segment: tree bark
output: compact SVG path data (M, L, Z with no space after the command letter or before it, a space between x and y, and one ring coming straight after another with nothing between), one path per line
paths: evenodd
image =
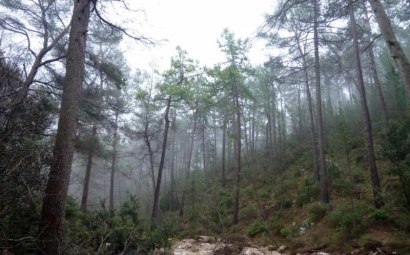
M118 109L115 109L115 117L113 141L113 148L111 165L110 184L109 204L109 210L114 210L114 189L115 185L114 185L116 169L117 153L118 132L118 117L119 113Z
M64 214L74 151L74 143L79 104L79 99L84 76L85 49L90 13L90 0L76 0L74 4L67 56L66 71L66 81L63 92L55 144L54 145L52 162L43 200L41 219L39 226L39 254L57 255L61 253Z
M329 203L327 176L325 153L325 146L323 124L322 103L321 88L320 75L319 52L318 27L318 13L319 9L318 5L320 0L314 0L314 45L315 67L316 93L317 107L317 123L319 155L320 157L319 164L320 162L320 176L321 198L322 203Z
M173 132L172 141L172 156L171 160L170 179L170 209L172 212L175 208L174 193L175 178L174 176L175 166L175 156L176 134L176 115L175 111L173 111L172 116L172 126L171 128Z
M227 120L226 116L224 116L223 125L222 144L222 168L221 179L222 187L225 187L226 185L226 142L227 124Z
M196 103L196 108L194 116L193 128L192 135L189 146L188 157L188 159L186 169L185 184L184 182L185 187L184 187L182 196L181 200L181 204L179 213L179 217L183 217L184 215L184 211L186 195L188 187L189 178L192 159L192 154L195 136L198 113L199 109L197 104Z
M239 205L240 187L240 183L241 161L241 149L242 145L241 140L241 113L239 101L239 95L238 86L236 83L234 86L234 92L236 112L236 139L237 144L236 149L237 149L236 156L236 162L235 183L235 193L234 208L233 221L233 225L235 225L239 223ZM235 83L235 78L234 81Z
M309 82L308 69L306 60L306 56L302 49L300 45L299 37L297 37L298 49L300 54L302 58L302 66L304 74L304 79L308 104L308 108L310 121L310 131L311 135L312 151L314 167L314 176L315 180L319 182L320 180L319 164L319 160L316 131L314 119L314 113L312 99Z
M386 103L385 100L382 90L381 85L377 71L375 58L372 44L371 43L368 47L368 53L370 64L370 68L371 74L376 90L378 98L380 109L382 114L383 124L384 128L387 129L389 124L389 120ZM367 38L370 43L371 35L371 26L367 10L366 5L364 6L364 10L366 33L368 34Z
M170 95L167 100L167 103L164 118L165 124L161 156L160 163L158 171L156 186L154 196L154 200L152 213L151 220L151 230L155 230L159 224L158 220L159 206L159 197L163 171L165 163L166 150L167 140L170 123L169 117L169 113L171 106L172 97Z
M351 31L353 38L355 61L356 66L356 70L358 77L358 89L360 97L361 106L364 125L364 128L370 169L372 185L373 189L374 203L376 208L381 208L384 204L381 192L380 185L374 152L372 133L371 121L366 99L364 83L359 50L358 43L358 38L356 28L356 23L353 8L353 4L351 0L349 0L349 12L351 24Z
M96 144L95 144L97 137L97 126L95 122L93 123L92 132L92 144L89 149L88 154L86 170L83 186L83 192L82 194L81 209L86 212L88 199L89 189L89 185L91 177L91 173L93 161L94 152Z
M368 0L373 10L377 22L382 35L390 52L390 54L393 59L395 63L401 78L407 90L408 96L410 100L410 63L405 53L395 35L390 21L382 4L380 0Z

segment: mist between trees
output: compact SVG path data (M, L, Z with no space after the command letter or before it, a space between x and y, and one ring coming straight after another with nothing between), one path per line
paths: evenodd
M125 1L10 1L1 1L0 18L0 124L0 250L14 254L145 254L157 248L170 246L170 237L205 225L212 234L225 235L229 229L241 228L250 203L258 207L259 216L265 223L274 218L278 210L303 207L315 201L327 205L338 199L349 197L352 206L361 202L362 189L369 190L366 199L375 210L398 210L401 217L410 211L409 114L410 77L408 12L410 7L407 1L394 1L384 5L377 1L282 1L266 17L266 22L258 27L258 38L238 38L228 29L222 31L217 43L226 60L211 67L202 66L181 47L177 47L166 71L132 69L126 65L127 52L119 51L119 45L125 36L135 41L135 47L154 47L158 42L110 20L111 4L130 12ZM253 40L264 40L273 53L262 66L251 65L247 55ZM263 206L257 195L253 201L248 201L259 185L267 185L270 200ZM252 236L264 231L273 236L273 227L258 229L253 224L247 234ZM302 196L302 189L314 189L315 184L319 195ZM283 227L278 233L288 236L290 230ZM357 233L348 232L346 238L357 238ZM333 161L343 162L343 171L336 165ZM348 192L359 189L359 196Z

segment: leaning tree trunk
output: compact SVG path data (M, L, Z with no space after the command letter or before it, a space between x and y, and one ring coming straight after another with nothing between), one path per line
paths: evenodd
M364 125L365 136L368 154L368 157L370 168L372 185L373 189L374 203L376 208L381 208L384 204L381 192L380 185L374 152L372 133L371 123L370 116L368 108L366 99L364 83L362 69L360 59L360 54L358 44L358 38L356 28L356 23L353 8L353 4L351 0L349 0L349 12L351 24L351 31L353 38L355 61L356 66L356 70L358 77L358 89L360 97L361 106Z
M320 0L314 0L314 44L315 66L316 93L317 107L317 123L319 155L320 157L320 176L321 198L322 203L329 203L328 189L327 180L326 168L325 151L325 146L323 125L322 108L321 86L320 77L319 52L318 29L318 3Z
M170 95L167 100L167 103L164 117L165 125L164 133L163 137L162 150L157 179L154 196L154 200L152 213L151 218L151 230L155 230L158 226L159 200L160 189L162 178L163 170L165 162L166 150L168 133L170 124L169 115L169 113L171 106L172 97Z
M79 100L84 74L85 51L87 34L90 14L90 0L76 0L74 4L66 63L66 77L62 95L62 99L60 111L60 115L54 147L49 176L46 186L41 215L41 220L39 226L39 231L38 254L56 255L61 254L61 247L63 231L64 210L65 208L74 151L74 143L79 105Z
M407 90L408 96L410 99L410 63L405 53L395 35L390 21L382 4L380 0L368 0L372 8L381 33L383 36L388 48L389 48L390 54L394 61L399 72L401 78Z

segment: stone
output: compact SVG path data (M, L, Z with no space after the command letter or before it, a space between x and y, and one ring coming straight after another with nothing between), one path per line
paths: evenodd
M282 253L288 248L284 245L282 245L278 248L277 252Z

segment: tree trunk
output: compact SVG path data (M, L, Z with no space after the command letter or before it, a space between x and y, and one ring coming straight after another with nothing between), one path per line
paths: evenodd
M235 104L236 110L236 139L237 144L236 149L237 149L236 154L236 162L235 183L235 193L234 208L233 221L233 225L235 225L239 223L239 203L240 183L241 161L241 146L241 113L239 101L239 93L237 84L235 84L234 87Z
M84 77L84 69L86 38L90 14L90 0L76 0L74 4L67 55L66 70L66 81L63 92L55 144L54 145L52 162L43 200L41 219L39 226L39 254L57 255L61 253L64 214L72 164L74 149L74 143L79 104L79 100L82 84Z
M172 140L172 156L171 160L170 179L171 183L170 184L170 210L172 211L175 209L174 194L175 176L174 178L175 164L175 154L176 134L176 115L175 111L173 111L172 118L172 129L173 133Z
M395 35L390 21L382 4L380 0L368 0L372 8L381 33L383 36L388 48L389 48L390 54L394 61L399 72L401 78L407 90L408 96L410 99L410 63L405 53Z
M155 230L158 225L159 201L160 188L162 179L162 175L165 162L166 150L167 140L170 120L169 119L169 113L171 106L171 102L172 98L170 95L167 100L167 103L164 117L165 125L163 139L161 156L156 185L154 196L154 200L152 213L151 220L151 230Z
M382 90L381 85L377 71L375 58L373 48L373 44L370 44L368 47L367 51L368 53L370 64L370 68L371 74L376 90L378 98L379 104L380 109L382 114L383 124L384 128L387 129L389 124L388 125L389 121L386 104ZM364 19L366 27L366 33L368 34L367 38L369 42L370 43L371 35L372 31L371 30L371 26L366 6L365 4L364 9L364 13L365 19Z
M298 42L298 48L299 52L302 57L302 67L304 71L304 79L308 104L308 108L310 120L310 131L311 135L312 151L314 167L314 176L315 180L319 182L320 180L319 164L319 160L316 131L314 119L314 113L311 93L310 91L309 78L308 73L305 53L303 52L301 47L300 44L299 38L297 38Z
M194 115L194 119L192 135L189 146L188 156L188 160L186 168L187 170L185 180L183 192L181 200L181 204L179 214L180 218L184 216L184 210L186 195L188 187L190 171L192 159L192 154L195 136L198 113L199 109L197 103L196 105L196 110Z
M118 132L118 116L119 114L118 109L115 109L115 117L113 141L112 163L111 166L110 185L109 204L109 209L112 210L114 209L114 184L116 168L117 152Z
M150 137L148 127L149 127L148 118L146 118L145 123L144 134L144 138L143 138L148 150L149 155L150 171L153 194L155 193L156 184L155 182L155 178L154 159L154 155L151 145Z
M227 119L225 115L223 122L224 122L223 125L222 144L222 173L221 179L222 187L225 187L226 185L226 147L226 142L227 124Z
M81 209L86 212L88 199L89 189L89 185L91 177L91 173L93 160L94 152L96 144L95 143L97 139L97 126L95 122L93 123L92 132L92 144L89 149L85 176L84 180L82 198L81 205Z
M325 148L322 111L322 104L321 87L320 76L319 53L318 26L319 0L314 0L314 44L315 66L316 94L317 106L317 126L319 147L320 165L320 176L321 198L322 203L329 203L328 189L326 169Z
M358 77L358 90L360 95L360 99L363 119L366 142L368 154L368 157L370 168L372 185L373 189L374 203L376 208L381 208L384 204L381 192L380 185L376 163L374 152L373 143L371 123L369 111L367 105L364 83L361 64L360 55L358 44L358 38L356 30L356 23L353 8L353 4L351 0L349 0L349 12L351 24L351 31L353 38L355 61L356 66L356 70Z

